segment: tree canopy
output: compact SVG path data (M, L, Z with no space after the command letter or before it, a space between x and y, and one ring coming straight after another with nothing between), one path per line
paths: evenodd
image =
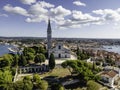
M78 74L80 80L82 80L86 82L89 80L95 80L97 76L96 76L94 72L93 73L92 65L87 63L87 62L82 61L78 60L68 60L66 61L61 64L63 68L68 68L71 73L71 76L74 71L77 75ZM93 69L96 70L98 69Z
M35 64L36 63L40 63L45 62L45 58L46 59L44 54L40 53L41 54L37 54L34 59Z

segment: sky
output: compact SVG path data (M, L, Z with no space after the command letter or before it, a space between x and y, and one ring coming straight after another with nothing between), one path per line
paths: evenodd
M50 17L51 22L52 32L52 36L54 37L79 38L115 38L120 39L120 0L0 0L0 36L13 37L19 37L23 36L28 37L46 37L47 25L48 20Z

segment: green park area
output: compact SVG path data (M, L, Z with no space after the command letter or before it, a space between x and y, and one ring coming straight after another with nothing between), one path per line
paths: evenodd
M64 77L68 75L71 75L68 69L62 68L54 68L56 69L52 69L54 70L40 75L42 77L51 76Z
M78 50L76 50L76 54L78 55L78 60L64 60L64 62L59 65L55 64L55 59L53 54L50 55L48 64L49 68L49 71L40 73L31 73L33 74L25 73L21 73L25 76L20 78L17 81L13 82L14 80L15 75L16 71L16 68L21 67L25 67L29 66L29 68L31 64L37 65L41 65L41 63L44 63L47 57L46 50L44 47L45 46L33 46L35 47L30 47L24 48L23 53L22 55L16 54L17 55L7 54L5 55L0 58L0 90L50 90L48 89L57 90L71 89L76 90L93 90L94 87L94 90L100 90L98 89L103 88L100 84L96 83L98 82L100 78L97 74L101 69L96 66L95 63L91 64L84 61L84 59L89 58L89 55L86 53L81 52ZM28 74L31 76L26 76ZM100 89L103 90L105 89Z

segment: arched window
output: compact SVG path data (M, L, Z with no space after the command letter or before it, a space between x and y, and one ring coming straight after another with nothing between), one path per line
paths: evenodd
M59 54L58 57L61 58L61 54Z

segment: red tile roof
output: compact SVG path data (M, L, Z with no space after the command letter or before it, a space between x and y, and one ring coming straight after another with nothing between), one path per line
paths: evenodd
M111 71L105 71L100 74L100 75L104 75L108 76L112 78L116 76L117 74L117 72L113 70L109 70Z

